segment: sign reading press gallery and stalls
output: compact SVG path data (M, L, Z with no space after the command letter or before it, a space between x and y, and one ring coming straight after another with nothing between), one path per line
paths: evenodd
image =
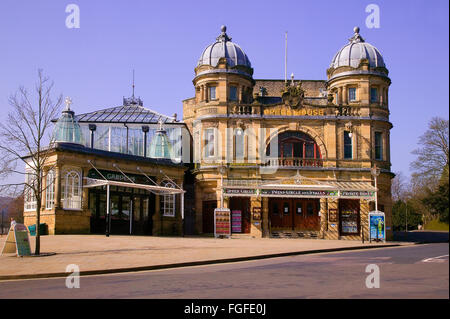
M224 195L229 196L251 196L274 197L289 197L312 198L336 198L340 197L349 198L370 198L374 197L375 192L371 191L340 191L336 190L304 189L257 189L235 188L224 188Z
M102 174L107 180L115 181L124 182L130 183L129 177L134 183L141 184L150 184L150 182L147 178L147 177L143 175L126 173L128 177L128 178L119 172L115 171L103 170L99 170L100 174L94 169L90 169L87 177L95 179L98 179L103 180ZM152 176L149 177L154 180L156 179Z

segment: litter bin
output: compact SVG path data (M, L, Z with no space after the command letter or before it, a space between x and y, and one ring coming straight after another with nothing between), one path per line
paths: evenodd
M47 225L45 223L41 223L39 227L40 235L47 235ZM31 237L32 236L36 236L36 224L28 226L29 232Z

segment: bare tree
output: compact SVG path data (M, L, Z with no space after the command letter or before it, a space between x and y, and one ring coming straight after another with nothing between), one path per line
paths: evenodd
M417 155L416 160L411 163L411 167L414 171L413 178L417 178L425 180L429 183L438 181L446 170L448 170L449 162L449 120L438 117L433 117L428 126L428 130L419 138L419 143L420 147L414 150L412 154Z
M32 102L32 97L24 87L20 87L18 91L8 99L12 109L4 123L0 123L0 152L3 162L0 168L0 177L4 178L12 174L20 174L25 175L24 182L0 185L0 193L23 193L26 199L32 198L36 203L36 239L35 254L40 255L40 216L43 194L45 190L43 186L48 170L44 170L49 154L49 146L53 144L51 133L51 120L58 116L62 102L62 94L54 102L51 97L53 83L49 83L49 79L43 75L43 70L38 70L38 80L35 87L36 93L36 103ZM24 172L17 169L19 163L24 164L26 168Z
M407 189L407 182L405 179L405 177L402 172L398 172L393 180L391 186L392 198L394 202L400 200L405 200Z

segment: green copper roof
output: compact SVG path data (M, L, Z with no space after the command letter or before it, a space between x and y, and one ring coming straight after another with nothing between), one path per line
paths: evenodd
M172 159L172 146L167 135L165 130L162 127L162 123L160 122L161 128L155 132L150 144L149 157L157 159Z
M53 142L63 142L79 144L83 145L83 138L80 126L76 120L73 112L70 108L71 101L67 97L66 102L66 109L62 111L62 115L61 116L56 123L53 132Z

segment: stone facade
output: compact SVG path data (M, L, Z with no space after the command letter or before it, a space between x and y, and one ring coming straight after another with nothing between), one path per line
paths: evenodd
M62 234L88 234L93 232L92 225L92 212L94 208L89 201L90 188L85 187L87 178L93 170L93 164L99 171L116 172L118 176L122 176L117 167L127 175L141 175L143 183L147 183L141 172L145 172L148 175L155 177L157 183L161 184L168 177L178 185L183 185L184 175L187 169L184 165L158 161L148 158L124 156L118 153L100 151L79 146L67 145L60 143L52 149L44 170L52 169L56 171L53 207L48 208L46 204L46 191L43 192L42 205L40 216L40 223L46 223L49 235ZM150 233L154 235L182 235L181 200L179 195L175 195L175 217L162 216L160 205L160 195L155 195L154 207L149 207L149 214L152 219L152 229ZM65 174L70 171L78 172L81 180L81 204L78 208L69 207L61 200ZM36 224L36 210L24 210L24 224L28 226ZM132 197L133 190L123 187L116 190L117 194L129 192ZM150 194L142 191L137 196L146 196ZM99 231L104 234L104 228ZM43 189L48 189L46 184ZM106 190L100 191L106 194ZM139 164L139 171L136 170Z
M386 213L387 239L392 238L391 195L390 130L392 126L389 120L388 91L390 83L387 69L383 67L372 68L368 60L362 58L357 67L347 66L331 67L327 71L328 80L260 80L252 78L253 70L247 65L230 66L224 57L215 65L199 65L195 68L196 76L193 81L195 92L195 97L183 101L183 118L193 137L195 186L196 226L198 233L208 232L208 219L211 214L211 208L204 212L207 202L216 201L219 208L222 195L224 207L230 207L230 196L223 195L224 183L231 182L254 183L261 185L270 181L278 182L298 174L303 178L320 183L358 183L362 185L373 185L372 167L376 166L382 169L377 181L378 208ZM340 199L321 198L317 213L320 218L320 225L315 228L318 237L329 239L368 239L368 212L374 209L373 201L361 197L357 199L358 221L358 232L353 235L342 235ZM244 201L250 200L249 228L244 232L255 237L270 236L273 219L270 205L273 199L256 195L239 197ZM288 139L289 134L294 139L306 136L314 145L314 155L307 159L305 150L298 159L280 154L276 158L269 159L265 156L271 143L276 144L277 137ZM338 212L338 219L334 222L329 222L330 209ZM262 220L253 220L253 209L261 210ZM215 98L208 97L209 87L215 87ZM288 146L280 152L300 154ZM237 131L241 131L245 138L238 141ZM231 90L238 92L237 97L230 95ZM236 73L237 67L246 72Z

